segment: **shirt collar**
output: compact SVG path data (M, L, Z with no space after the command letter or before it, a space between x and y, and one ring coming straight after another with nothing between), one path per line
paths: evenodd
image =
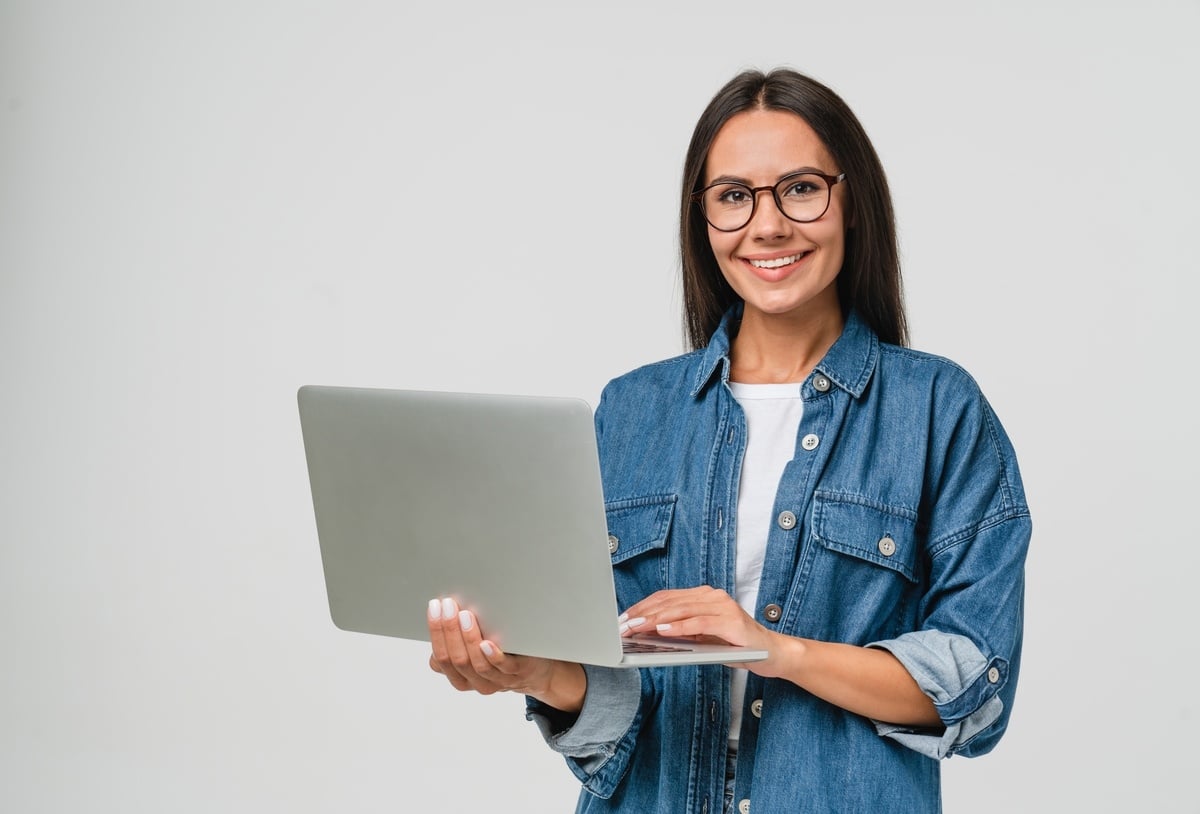
M813 370L824 375L833 383L857 398L861 396L867 385L878 361L880 342L873 330L852 310L847 317L842 334ZM690 394L694 398L713 380L719 368L721 382L728 379L730 366L729 353L733 335L742 315L742 305L740 301L727 311L702 354Z

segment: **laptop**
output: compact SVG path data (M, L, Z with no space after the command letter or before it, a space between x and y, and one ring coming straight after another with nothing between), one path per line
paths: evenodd
M632 667L762 660L766 651L648 636L621 638L592 411L587 402L571 398L304 385L297 398L327 596L333 623L342 630L429 642L426 614L430 598L451 597L476 615L482 632L505 652L599 665Z

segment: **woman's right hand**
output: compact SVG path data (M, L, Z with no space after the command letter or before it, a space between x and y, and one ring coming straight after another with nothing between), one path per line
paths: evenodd
M564 712L576 712L581 709L586 688L586 678L582 665L543 658L505 654L492 642L484 638L474 614L468 610L460 610L452 598L430 600L427 614L432 652L429 662L431 669L444 675L458 691L473 691L486 695L502 691L523 693Z

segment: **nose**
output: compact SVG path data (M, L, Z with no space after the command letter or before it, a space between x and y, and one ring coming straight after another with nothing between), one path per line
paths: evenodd
M755 209L748 226L754 236L762 238L778 237L784 234L786 229L788 220L781 210L770 187L755 189L756 202Z

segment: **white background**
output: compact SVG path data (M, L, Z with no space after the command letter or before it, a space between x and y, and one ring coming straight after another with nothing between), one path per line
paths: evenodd
M427 671L422 645L337 631L328 618L294 397L302 383L546 393L594 399L612 375L682 350L675 220L683 155L693 123L715 90L742 67L794 66L832 85L858 113L882 156L895 192L915 346L955 358L978 378L1015 442L1034 516L1024 670L1009 733L991 756L944 764L947 812L1200 812L1196 788L1196 535L1194 300L1196 296L1198 2L935 3L560 3L214 2L0 0L0 808L6 812L267 812L572 810L577 783L522 716L520 698L460 696Z

